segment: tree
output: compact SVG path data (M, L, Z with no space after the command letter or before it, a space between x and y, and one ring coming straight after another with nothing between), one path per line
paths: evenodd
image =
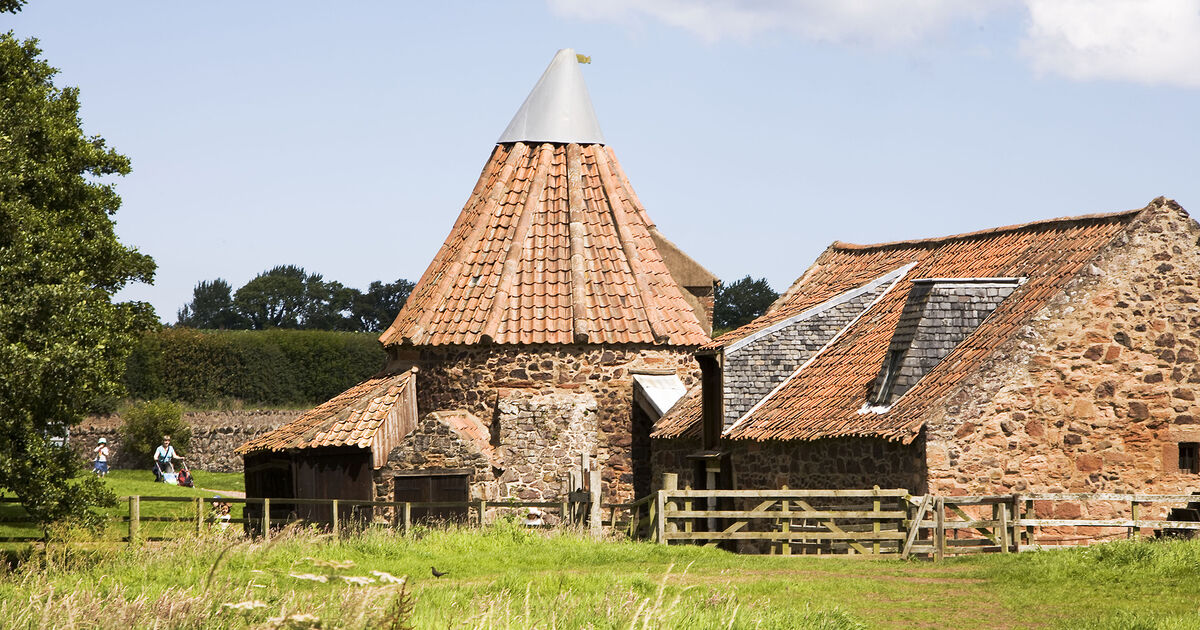
M25 4L27 4L27 0L0 0L0 13L16 13L20 11Z
M281 265L260 274L248 282L235 293L234 302L237 309L250 323L251 328L259 330L273 327L298 328L308 300L308 275L303 268L290 265Z
M402 278L392 283L385 284L379 281L372 282L365 294L359 294L351 311L359 331L381 332L391 325L415 286L413 282Z
M57 71L41 59L36 40L19 41L10 33L0 35L0 486L14 492L29 514L44 525L61 519L94 524L100 519L89 507L114 499L97 478L78 478L80 461L60 439L101 398L120 395L125 361L140 332L157 324L151 306L138 302L112 303L113 294L132 281L152 282L155 265L151 258L117 241L111 217L121 203L112 185L101 178L130 172L129 159L108 148L100 136L85 136L81 128L77 88L56 88L52 81Z
M182 405L165 400L155 400L135 404L121 413L123 423L120 430L122 439L121 447L127 457L145 467L150 467L154 451L160 445L164 435L171 435L174 449L181 455L188 455L192 429L182 418Z
M231 286L224 279L218 278L212 281L200 281L193 290L193 300L178 311L177 325L201 329L234 329L245 328L242 317L234 307Z
M765 278L753 279L748 275L743 278L727 285L718 285L714 298L714 329L724 331L739 327L762 315L778 297L777 293L772 289Z

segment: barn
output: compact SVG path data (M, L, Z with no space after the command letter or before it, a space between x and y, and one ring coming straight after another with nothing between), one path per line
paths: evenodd
M243 456L247 497L373 500L379 474L386 464L388 453L416 426L415 369L397 373L378 375L351 388L279 428L261 435L239 447L236 451ZM331 516L328 506L291 505L279 501L272 511L281 511L280 518L292 512L303 518L327 521ZM346 507L346 513L338 516L348 517L352 509Z
M1200 227L1177 203L1159 197L1143 209L1042 221L953 236L870 245L832 243L761 318L700 348L702 381L655 425L653 444L656 471L680 473L681 484L729 489L905 487L915 494L970 495L1039 492L1186 494L1200 489L1200 362Z

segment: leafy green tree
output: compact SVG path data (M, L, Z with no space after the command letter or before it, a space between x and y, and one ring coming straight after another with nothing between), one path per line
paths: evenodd
M415 285L411 281L401 278L394 282L385 284L379 281L372 282L366 292L358 296L351 310L352 316L357 325L357 330L368 332L381 332L390 326L410 295Z
M0 13L16 13L20 11L25 4L27 4L27 0L0 0Z
M748 275L743 278L728 284L718 285L714 298L714 331L728 331L746 324L763 314L778 297L778 293L773 290L765 278L753 279Z
M151 306L140 302L113 303L112 295L132 281L152 282L155 265L151 258L117 241L111 217L121 202L107 176L128 174L130 160L107 147L100 136L85 136L81 128L77 88L57 88L52 81L57 71L41 59L36 40L20 41L9 33L0 35L0 486L14 492L28 513L44 525L60 520L96 524L99 518L89 507L113 501L113 497L96 478L79 476L80 462L60 439L100 399L119 395L126 358L141 332L157 324Z
M121 412L122 424L120 431L122 439L121 448L139 464L150 467L154 450L161 444L164 435L170 435L177 454L185 457L189 452L190 440L192 433L191 427L182 418L182 407L176 403L161 399L136 404Z
M200 281L193 290L193 300L177 312L177 325L201 329L239 329L247 327L244 319L234 307L231 285L222 278L211 281Z
M309 276L303 268L290 265L282 265L257 275L238 290L234 296L234 304L241 315L250 322L250 327L257 330L272 328L299 328L301 320L308 306L309 294Z

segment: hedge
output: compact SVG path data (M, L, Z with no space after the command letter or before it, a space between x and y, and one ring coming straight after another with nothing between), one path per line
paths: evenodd
M253 405L291 406L310 405L322 402L380 371L385 365L386 355L378 341L378 334L303 330L229 331L203 331L186 328L167 328L144 336L128 360L125 383L129 397L144 400L162 398L199 406L219 405L234 400Z

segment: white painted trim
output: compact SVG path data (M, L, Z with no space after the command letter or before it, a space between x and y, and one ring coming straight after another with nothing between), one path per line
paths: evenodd
M845 326L841 329L821 348L771 391L748 410L727 428L722 431L723 437L732 431L749 417L760 407L798 375L806 367L833 345L844 333L852 327L868 312L893 289L917 263L913 262L883 276L879 279L894 278L881 294L859 313Z

